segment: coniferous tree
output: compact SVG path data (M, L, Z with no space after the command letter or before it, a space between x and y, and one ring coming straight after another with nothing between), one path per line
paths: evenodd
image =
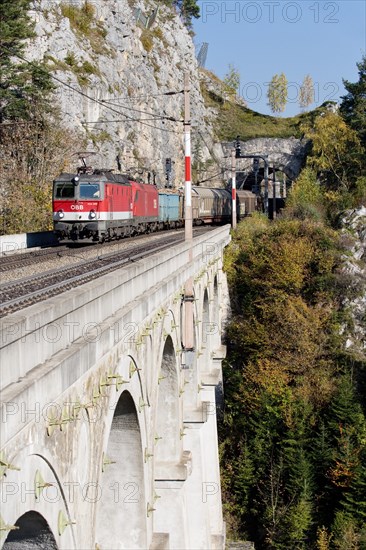
M342 429L349 442L348 456L353 456L350 480L340 499L339 510L346 515L354 520L354 525L360 538L364 543L359 546L366 549L366 419L364 370L366 366L366 360L358 357L358 361L346 362L344 368L345 374L340 381L339 396L333 406L339 419L343 417Z
M197 0L174 0L174 5L176 5L180 12L188 28L192 28L192 18L199 18L200 14L200 9L197 3Z
M366 444L365 440L366 432L366 420L357 396L350 373L345 373L338 382L338 390L331 403L327 419L329 443L332 448L332 455L326 475L329 481L327 491L329 500L332 504L335 513L334 518L335 525L334 529L347 539L346 534L357 537L366 520Z
M0 87L0 122L11 119L18 119L29 120L36 111L39 116L39 110L45 108L47 104L47 98L53 87L49 72L43 64L37 62L27 63L23 58L26 40L34 36L33 28L34 24L28 14L31 0L0 0L0 70L1 74Z
M363 56L361 62L357 63L359 78L358 82L352 83L346 80L342 81L348 93L342 97L342 102L340 106L340 111L344 119L350 127L356 130L364 148L366 148L366 56Z
M225 371L226 386L225 439L223 455L228 473L222 477L225 496L236 519L230 525L239 535L254 540L259 550L306 550L313 548L319 550L360 550L363 546L357 546L365 537L365 420L355 380L343 355L343 343L330 311L335 305L330 286L335 288L334 269L340 260L336 235L317 222L282 220L271 226L255 216L250 223L238 227L236 249L230 250L227 271L232 290L233 319L227 330L231 365ZM312 186L306 186L305 195L297 199L309 201L308 192ZM328 282L324 291L324 275Z

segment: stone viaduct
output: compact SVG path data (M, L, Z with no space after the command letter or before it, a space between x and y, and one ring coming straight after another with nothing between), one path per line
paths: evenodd
M227 314L228 296L225 276L222 270L223 250L229 240L229 225L193 239L192 261L188 261L190 249L185 242L171 250L161 252L79 287L5 317L1 320L1 386L2 390L0 471L1 477L1 506L0 547L7 550L31 548L96 550L131 549L223 549L225 542L219 474L215 395L221 384L221 362L226 352L221 342L221 330ZM190 277L194 278L194 306L195 348L193 364L189 364L182 346L182 296L184 283Z

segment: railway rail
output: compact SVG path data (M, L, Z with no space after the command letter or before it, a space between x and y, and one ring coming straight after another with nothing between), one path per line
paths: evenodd
M0 285L0 318L68 290L74 288L115 270L127 264L141 259L151 254L168 248L184 240L183 230L170 235L164 235L163 239L138 245L132 250L120 250L116 253L105 254L97 258L93 258L64 268L57 268L11 282ZM194 230L194 237L210 230L206 228L200 228Z
M39 250L1 256L0 261L0 273L2 273L16 269L37 264L51 260L54 258L68 256L77 256L82 250L93 250L93 252L101 251L104 252L110 247L114 246L118 243L131 243L130 239L126 240L112 240L101 244L84 242L80 241L76 244L64 244L60 246L55 246ZM134 241L146 238L146 234L133 237Z
M15 254L5 255L1 256L0 263L0 272L4 272L20 268L38 263L47 261L54 257L62 255L67 249L66 245L61 246L53 247L40 250L21 253Z

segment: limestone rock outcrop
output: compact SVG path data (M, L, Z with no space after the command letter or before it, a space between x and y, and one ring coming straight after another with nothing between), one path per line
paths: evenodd
M166 157L173 160L173 178L176 183L184 181L183 98L184 73L189 71L191 84L191 116L196 128L208 135L212 133L205 120L206 111L200 90L198 69L192 38L177 12L158 1L110 0L76 0L72 2L56 0L37 0L31 14L35 20L36 35L27 48L27 59L46 59L57 81L57 99L65 124L88 139L88 149L99 152L97 161L103 166L117 168L116 157L120 160L122 169L146 177L146 171L155 172L158 184L164 182ZM148 29L138 22L150 14L155 11L154 21ZM206 158L209 154L204 143L202 155Z
M357 290L357 296L348 304L352 317L354 325L353 332L348 338L347 346L353 348L358 352L362 354L365 359L366 355L366 205L359 208L347 212L343 218L342 222L343 226L343 233L348 243L347 247L349 252L344 270L352 279L352 283Z
M157 0L34 0L31 14L35 22L35 38L29 42L26 53L28 60L46 60L55 78L57 103L61 111L64 124L80 136L80 150L85 150L84 139L88 142L85 149L99 153L92 161L93 165L129 171L133 177L141 176L146 182L149 171L151 179L155 173L158 187L165 185L165 164L167 157L172 160L172 185L178 187L184 183L184 101L183 90L185 73L190 72L191 95L192 154L195 181L200 180L206 185L221 186L228 177L231 143L216 143L213 129L215 120L220 115L213 107L206 106L201 92L200 81L209 89L221 96L224 92L222 82L208 71L199 71L192 36L176 10ZM264 153L269 155L269 161L285 172L289 179L297 178L308 149L308 143L294 138L286 139L261 138L242 143L243 154Z

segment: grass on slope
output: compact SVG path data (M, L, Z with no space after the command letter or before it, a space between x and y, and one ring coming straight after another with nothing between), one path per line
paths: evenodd
M207 107L216 109L218 112L214 127L217 138L221 141L233 141L238 134L243 142L250 139L266 137L273 138L288 138L292 136L298 138L302 137L300 125L307 121L312 120L322 112L324 111L325 104L312 111L288 118L284 118L266 115L261 114L239 104L228 100L224 100L222 96L207 88L204 81L201 81L201 90ZM214 74L204 70L205 75L217 84L221 82Z

